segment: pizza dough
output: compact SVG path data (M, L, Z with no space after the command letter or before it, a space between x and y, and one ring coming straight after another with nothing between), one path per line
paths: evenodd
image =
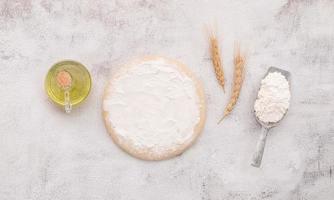
M146 57L121 68L118 72L113 75L105 90L103 102L103 115L105 124L107 129L115 143L128 153L138 158L146 160L163 160L180 154L195 142L204 126L206 109L203 89L200 83L188 69L187 67L180 63L161 57Z

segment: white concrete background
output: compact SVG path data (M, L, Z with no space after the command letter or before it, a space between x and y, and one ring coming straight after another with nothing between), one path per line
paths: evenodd
M334 2L329 0L260 0L256 1L242 0L181 1L173 0L142 1L120 0L116 1L100 0L78 1L58 0L0 0L0 200L21 199L45 200L50 199L107 199L128 200L135 199L184 200L253 199L333 200L334 196L334 181L331 177L334 163L334 19ZM203 82L208 105L208 118L203 134L194 146L180 156L167 161L149 162L138 160L121 151L112 141L105 130L101 115L101 99L107 79L120 65L132 59L146 54L161 55L177 59L188 65ZM271 64L292 72L292 95L291 109L283 122L270 133L261 169L256 169L248 165L261 129L253 117L252 108L260 79ZM63 59L73 59L84 63L91 72L94 84L88 100L71 114L67 115L50 103L43 89L44 78L51 64ZM216 124L228 100L233 71L232 60L234 41L239 41L248 54L247 72L240 98L232 114L220 125ZM225 96L215 79L208 53L208 43L204 25L214 23L218 26L224 60L228 91Z

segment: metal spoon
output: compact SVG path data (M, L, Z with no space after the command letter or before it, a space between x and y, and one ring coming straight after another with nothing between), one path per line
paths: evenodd
M72 86L72 77L70 73L64 70L63 70L59 72L58 73L56 77L57 83L60 88L64 91L64 109L66 113L70 113L72 109L72 104L70 98L70 90Z
M257 122L262 125L261 133L259 139L257 143L256 150L253 156L251 165L255 167L260 167L263 155L267 136L270 129L278 125L281 120L283 119L287 112L287 109L283 116L278 122L272 123L267 123L263 122L255 115ZM270 67L264 77L264 78L270 73L275 72L279 72L286 78L289 83L289 88L290 86L290 73L287 71L274 67Z

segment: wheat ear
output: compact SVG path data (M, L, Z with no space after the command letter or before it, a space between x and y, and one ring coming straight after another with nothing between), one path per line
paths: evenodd
M229 114L230 114L237 102L239 96L243 81L244 77L244 69L246 60L245 55L241 54L240 51L240 46L237 44L235 48L234 59L234 79L232 88L232 92L230 100L226 107L224 111L224 114L222 118L218 123L219 123Z
M220 51L217 38L215 34L211 31L210 36L210 46L212 62L214 67L216 78L221 86L222 86L224 93L225 91L225 81L223 68L221 58Z

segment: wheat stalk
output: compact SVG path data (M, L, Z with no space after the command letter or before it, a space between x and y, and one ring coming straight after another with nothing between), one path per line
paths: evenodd
M215 34L211 31L210 36L210 46L212 61L214 67L216 78L222 87L225 93L225 81L223 67L222 65L220 51L217 38Z
M222 118L218 123L219 123L229 114L230 114L237 102L239 96L243 81L244 75L244 68L246 60L245 55L241 54L240 51L240 46L237 44L235 48L234 59L234 79L232 88L232 92L230 100L226 107L224 111L224 114Z

